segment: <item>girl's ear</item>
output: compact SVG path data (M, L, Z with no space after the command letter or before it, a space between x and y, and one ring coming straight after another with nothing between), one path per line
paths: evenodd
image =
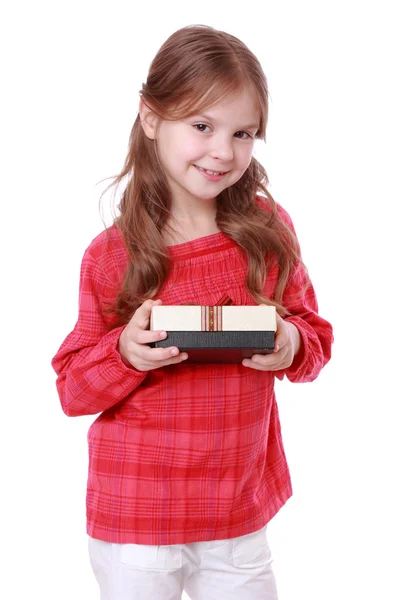
M145 134L148 138L154 140L156 135L156 130L157 122L158 118L154 111L144 102L141 97L139 107L139 111L141 124Z

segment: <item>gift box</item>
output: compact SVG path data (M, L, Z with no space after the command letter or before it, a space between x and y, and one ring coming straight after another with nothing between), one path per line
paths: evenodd
M188 305L175 306L165 305L155 305L152 310L150 326L150 330L163 330L167 332L167 337L151 345L155 347L177 346L180 350L188 353L187 362L215 362L226 363L239 362L255 354L267 354L273 352L276 329L276 312L275 307L266 305L248 306L210 306Z

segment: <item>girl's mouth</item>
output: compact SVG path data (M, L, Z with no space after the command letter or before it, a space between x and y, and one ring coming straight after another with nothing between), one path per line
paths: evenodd
M207 179L213 181L217 181L221 179L227 172L214 171L205 169L199 166L195 165L194 165L198 171L204 175Z

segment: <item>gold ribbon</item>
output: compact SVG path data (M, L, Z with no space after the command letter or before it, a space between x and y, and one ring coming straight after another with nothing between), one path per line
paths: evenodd
M201 306L201 331L222 331L222 307L224 306L233 305L233 300L229 296L225 294L218 302L215 306ZM189 303L186 305L194 305L194 303Z
M201 306L201 331L222 331L222 306Z
M233 304L233 301L226 295L224 295L215 306L201 306L201 327L202 331L222 331L222 306L225 306Z

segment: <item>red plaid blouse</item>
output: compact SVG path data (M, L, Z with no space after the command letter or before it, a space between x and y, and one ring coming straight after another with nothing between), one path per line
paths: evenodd
M303 341L302 350L288 370L278 372L263 372L235 364L178 364L142 373L123 364L117 348L122 327L111 329L111 318L102 311L103 305L115 299L129 260L120 232L113 226L95 238L85 252L81 266L79 315L75 327L62 344L52 362L57 375L57 388L63 410L69 417L101 413L88 430L89 468L87 491L87 532L92 537L109 542L163 545L230 538L250 533L262 527L276 514L292 493L290 477L282 443L274 386L275 376L295 382L313 381L331 356L332 328L317 312L317 303L312 284L299 296L307 275L300 265L292 271L283 300L292 314L288 319L297 326ZM216 305L222 296L228 295L236 306L255 304L245 289L246 260L237 245L221 232L171 247L172 271L158 296L166 304ZM277 267L269 273L265 287L266 296L272 295L277 278ZM292 226L288 214L279 207L282 217Z

